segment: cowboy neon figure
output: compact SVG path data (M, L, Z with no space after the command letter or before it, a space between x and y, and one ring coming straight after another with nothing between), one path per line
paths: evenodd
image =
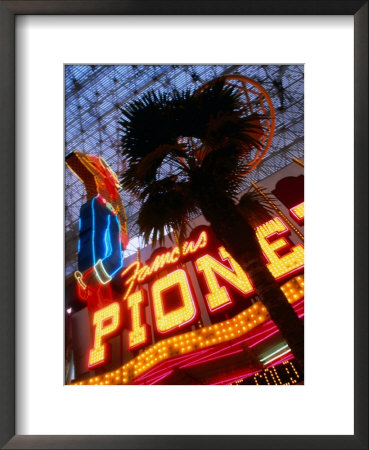
M123 267L123 258L119 218L113 209L99 193L96 197L86 203L81 207L79 225L78 262L78 270L83 273L94 266L95 273L101 283L105 284L112 279L117 272Z
M127 247L128 243L126 216L123 203L119 194L120 184L116 175L101 157L86 154L75 150L66 159L67 166L84 184L86 190L87 202L81 206L79 224L78 259L78 271L74 274L82 290L86 292L87 284L93 292L95 282L91 279L92 272L99 283L106 285L123 266L123 249ZM81 292L81 296L85 301L90 296L85 292Z

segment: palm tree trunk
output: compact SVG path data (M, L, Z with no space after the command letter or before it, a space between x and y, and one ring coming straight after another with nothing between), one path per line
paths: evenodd
M230 199L215 195L211 195L201 195L198 200L205 218L209 221L215 234L250 277L260 299L268 311L271 318L280 331L295 357L302 370L304 369L304 322L300 320L267 267L263 258L261 249L254 230L237 209L237 207Z

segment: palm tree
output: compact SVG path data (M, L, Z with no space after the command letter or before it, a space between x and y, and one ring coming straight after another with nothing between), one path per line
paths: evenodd
M260 146L258 138L263 132L263 117L256 113L246 115L238 89L227 85L223 78L215 80L200 91L176 92L172 94L150 92L121 109L122 153L128 163L128 168L122 177L123 188L137 196L142 202L137 222L145 240L162 243L166 234L172 229L177 231L180 241L186 237L192 219L202 213L211 225L216 236L249 275L260 298L302 368L304 361L304 333L303 325L266 266L255 232L247 217L247 208L237 205L237 197L248 171L248 156Z

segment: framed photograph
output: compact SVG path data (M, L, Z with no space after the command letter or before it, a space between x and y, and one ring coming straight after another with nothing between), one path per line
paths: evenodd
M304 106L304 65L120 65L65 65L66 102L66 174L65 187L66 207L65 383L76 385L217 385L304 384L304 235L304 164L303 160ZM146 182L141 177L148 158L157 158L152 177ZM93 111L97 123L92 122L83 110ZM262 276L250 264L256 257ZM231 236L225 226L232 210L235 216L228 225ZM89 138L84 138L86 130L94 130ZM280 319L290 315L288 326ZM76 121L81 125L77 131L73 125ZM210 198L216 199L212 208Z
M368 5L364 1L322 2L318 6L305 2L270 2L217 4L157 1L151 4L116 2L4 1L0 2L1 98L2 186L7 205L2 216L1 386L0 437L3 448L334 448L367 448L367 231Z

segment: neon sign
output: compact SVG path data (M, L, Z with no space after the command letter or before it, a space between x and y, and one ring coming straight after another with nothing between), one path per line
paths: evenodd
M278 216L277 217L256 228L256 234L264 254L268 262L268 268L276 279L280 280L301 270L304 266L304 247L300 244L293 246L286 238L291 232ZM207 232L203 230L196 241L185 241L181 249L176 247L155 257L152 265L142 265L140 261L135 261L122 271L121 276L124 280L126 288L123 298L125 299L136 289L137 285L149 282L151 276L168 267L179 263L184 256L195 253L207 246L209 239ZM214 283L214 271L234 285L242 294L249 294L253 292L251 281L231 255L222 247L218 251L223 261L227 261L232 266L230 270L220 262L209 255L205 255L198 260L194 260L198 273L202 272L211 292L215 294L217 290ZM224 290L214 296L210 294L208 306L211 311L230 303L229 298ZM279 256L281 249L284 254Z
M94 310L112 301L112 296L109 283L123 266L123 250L128 244L126 217L123 203L119 194L120 185L116 175L101 157L86 154L76 150L66 157L66 164L71 170L84 184L88 201L80 208L78 251L78 270L73 274L78 283L77 292L80 300L86 301L90 310ZM102 289L100 285L106 285L107 289Z
M278 332L277 328L269 318L265 308L261 302L257 302L231 319L206 327L162 340L147 348L141 353L118 369L101 376L95 376L87 380L78 382L75 384L126 384L135 380L139 385L144 380L144 384L153 384L149 380L154 382L172 372L174 367L179 366L177 361L181 361L181 367L189 366L197 360L207 359L207 349L211 350L214 346L237 339L239 344L246 343L249 349L267 340ZM298 286L303 286L303 274L294 278L294 283L298 283L296 289L288 289L286 295L289 301L294 307L299 316L303 315L303 295L296 295L299 291ZM227 345L228 351L232 351L232 346ZM239 380L242 376L237 376L234 381ZM290 359L291 355L284 358L284 360Z
M268 261L267 267L277 281L285 278L300 270L304 267L304 247L300 244L293 246L284 238L291 232L282 221L279 216L256 228L256 234L263 252ZM289 252L281 256L277 253L281 251L287 251ZM277 240L271 241L274 238L278 238Z
M127 300L127 305L131 312L131 329L128 334L128 349L132 351L147 345L149 341L149 335L150 329L148 325L144 323L144 306L147 302L146 301L146 294L144 290L140 290L130 295Z
M154 310L156 326L157 331L161 334L165 334L179 328L187 326L196 320L197 310L196 304L192 295L191 290L186 272L180 269L173 272L165 276L154 282L152 286L152 299ZM163 296L166 290L173 288L174 286L182 301L182 306L170 312L166 312L163 305Z
M178 267L183 256L191 255L190 263L196 268L197 274L205 279L207 290L204 295L209 313L214 314L233 305L232 295L224 284L225 282L245 298L255 292L248 276L234 258L221 246L217 248L217 256L204 249L209 243L208 233L202 230L197 239L187 241L179 248L178 246L156 256L150 264L143 265L137 260L122 271L123 285L126 289L120 300L126 301L131 325L128 334L127 347L131 352L145 346L151 341L150 328L145 314L146 292L140 285L147 283L149 287L152 322L158 335L169 335L182 329L186 329L199 318L199 299L195 297L185 266ZM301 244L293 245L286 238L290 232L284 223L277 217L257 228L256 233L264 254L268 261L267 266L276 279L280 280L295 274L303 269L304 259L304 249ZM264 320L264 313L257 315L252 312L250 317L253 321L235 330L232 326L226 333L226 339L232 339L236 336L236 331L244 333ZM96 326L94 342L100 342L102 337L113 331ZM168 309L167 296L175 296L177 304ZM301 288L299 293L294 293L293 302L301 296ZM211 340L213 344L219 342L216 334ZM208 341L199 342L200 347L204 344L209 345ZM94 315L94 323L100 323ZM195 255L202 249L201 255ZM165 269L167 273L160 275ZM100 314L100 310L94 314Z
M81 207L80 216L78 267L79 271L84 272L94 266L95 273L100 283L105 284L111 280L112 278L123 266L122 247L120 236L120 225L118 217L115 211L112 207L108 207L105 199L99 194Z
M88 200L81 208L79 224L78 269L75 274L79 299L87 303L91 313L92 343L88 357L88 368L92 370L108 364L111 359L111 338L122 333L124 324L126 337L125 348L132 353L144 348L154 339L161 339L142 353L127 364L121 380L120 375L115 376L116 381L129 382L140 377L153 367L168 359L198 351L245 336L256 327L268 321L267 311L259 302L250 307L250 300L245 303L245 310L231 319L199 330L188 331L199 320L200 312L206 309L210 316L223 313L226 309L236 306L236 300L249 297L255 293L252 282L247 274L227 250L212 239L210 229L202 227L181 245L155 253L143 264L138 260L123 269L123 250L127 244L125 215L118 191L119 185L115 175L106 164L98 158L75 152L68 160L68 165L85 184ZM270 272L279 281L297 274L304 269L304 247L300 244L294 245L287 238L290 231L278 216L255 229ZM293 290L292 302L298 301L304 293L300 282L296 282L299 288L297 292L291 284L283 290L287 298ZM297 221L304 219L304 203L290 209L290 213ZM192 266L192 273L196 276L203 298L196 295L188 270ZM265 339L259 332L255 341L250 341L250 347ZM173 370L169 368L153 376L156 380ZM209 361L215 357L204 354L203 359ZM189 358L186 363L189 367L195 363Z
M109 344L105 342L106 338L119 331L121 320L121 315L120 313L121 307L120 303L116 302L96 312L93 317L93 325L95 326L94 341L93 347L90 351L88 365L89 369L94 369L107 363L110 359L108 354L109 350Z
M298 205L290 209L289 212L291 216L299 225L303 225L304 223L304 202L303 202Z
M122 278L132 271L132 275L123 283L128 287L123 298L126 299L134 289L136 284L145 282L149 277L168 266L176 264L181 257L191 254L196 253L200 248L204 248L207 244L208 238L206 231L200 232L200 234L196 242L192 241L185 241L180 249L178 246L169 251L155 257L154 262L150 265L141 265L140 261L135 261L124 270L121 275Z
M223 261L229 261L230 269L209 255L206 255L196 260L195 263L198 273L203 273L209 290L209 293L205 295L207 301L207 305L210 312L216 311L232 304L232 300L228 293L226 287L220 287L216 277L216 274L227 281L244 295L250 294L254 291L253 287L247 275L240 266L225 249L224 247L220 247L218 250Z
M69 168L83 183L86 190L87 200L90 201L99 194L102 198L106 200L108 208L112 208L118 214L121 233L120 232L123 249L128 246L127 223L125 211L123 203L119 194L120 184L117 175L111 169L102 157L98 157L77 151L75 151L67 156L66 163Z

